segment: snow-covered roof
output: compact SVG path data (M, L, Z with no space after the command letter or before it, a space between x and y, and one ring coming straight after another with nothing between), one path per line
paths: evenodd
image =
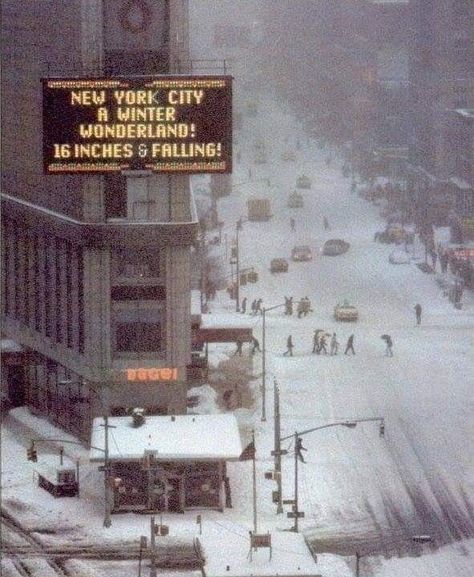
M21 352L25 350L23 347L14 341L10 339L1 339L0 342L0 350L2 353L13 352Z
M460 109L456 109L456 113L467 118L474 118L474 109L464 108L458 108Z
M109 459L114 460L133 460L143 458L145 450L156 451L156 458L161 461L178 460L237 460L243 451L236 417L231 414L213 414L207 415L147 416L144 425L134 428L131 416L123 417L111 417L107 420L113 428L109 429ZM103 418L94 418L91 436L90 460L103 462L104 458L104 434Z
M456 176L449 177L449 181L455 185L458 188L462 190L468 190L472 189L472 188L468 182L463 179Z
M201 329L231 329L235 328L240 329L245 328L252 329L255 324L255 317L253 321L236 314L226 313L216 313L202 314Z

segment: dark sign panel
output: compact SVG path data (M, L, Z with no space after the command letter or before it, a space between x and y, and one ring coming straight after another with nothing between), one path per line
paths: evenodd
M162 173L228 173L232 170L231 147L232 125L231 76L154 76L150 77L123 77L71 79L43 79L43 154L44 170L46 174L89 173L100 174L123 171L146 170Z

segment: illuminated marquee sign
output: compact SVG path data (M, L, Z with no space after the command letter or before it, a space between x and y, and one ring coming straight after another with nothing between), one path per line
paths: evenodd
M109 173L136 170L163 173L228 173L232 170L231 147L232 125L231 76L166 76L140 77L136 76L92 79L43 79L43 161L45 174Z
M132 369L130 368L125 370L127 381L131 382L138 381L176 381L178 378L178 368L142 368Z

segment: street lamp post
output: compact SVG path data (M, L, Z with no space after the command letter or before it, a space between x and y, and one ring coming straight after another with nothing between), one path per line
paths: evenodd
M88 383L83 382L80 384L87 384L88 389L93 392L100 401L102 406L104 425L103 423L104 431L104 493L105 505L103 526L107 528L111 526L110 479L109 444L109 428L113 428L108 422L108 409L109 405L107 396L108 390L105 386L101 388L102 394L101 394L93 387ZM70 380L65 380L57 382L58 385L63 386L78 384ZM76 400L80 401L84 398L78 396Z
M295 521L292 531L298 532L298 519L304 515L299 511L298 494L298 442L303 435L320 430L337 426L342 426L348 428L355 428L358 423L365 422L375 421L379 422L379 433L382 438L385 432L385 422L384 417L370 417L336 422L323 425L302 431L297 431L293 434L277 438L276 431L280 429L279 400L278 388L276 387L278 410L275 421L275 450L271 453L275 455L275 463L278 461L279 472L276 476L278 484L278 506L277 513L282 512L282 490L281 467L281 456L287 452L281 450L281 442L294 437L294 483L294 492L295 496L294 501L294 509L293 514ZM277 466L275 465L275 471L277 471Z

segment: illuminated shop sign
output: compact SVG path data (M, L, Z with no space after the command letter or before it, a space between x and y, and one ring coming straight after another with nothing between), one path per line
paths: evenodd
M115 172L136 170L163 173L228 173L232 170L231 147L232 126L231 77L225 76L149 76L143 77L131 77L67 79L43 79L43 161L45 174L86 173L104 174Z
M127 381L131 382L138 381L176 381L178 378L178 368L130 368L125 370Z

